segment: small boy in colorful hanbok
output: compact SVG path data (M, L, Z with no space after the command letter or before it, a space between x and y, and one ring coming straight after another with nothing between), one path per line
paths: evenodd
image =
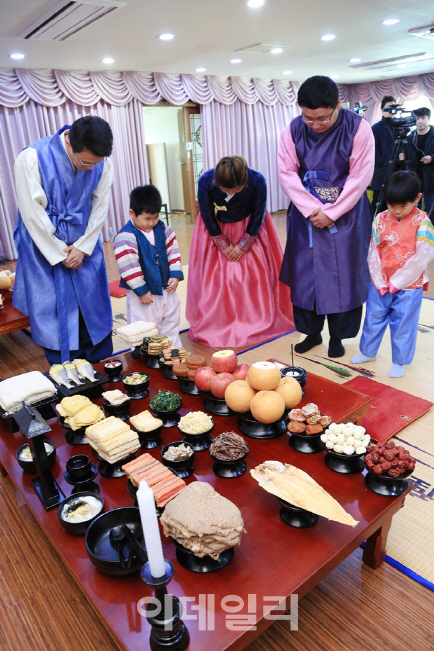
M403 366L411 363L415 352L419 313L421 307L423 289L427 289L428 276L425 269L434 257L434 229L426 213L416 207L422 195L419 177L413 172L399 171L390 176L385 189L385 198L388 208L374 219L368 258L371 280L366 307L366 314L360 344L361 355L353 357L351 361L357 364L375 360L377 352L388 324L390 328L393 365L388 376L396 378L404 375Z
M180 301L176 291L179 280L183 280L183 275L179 248L174 231L159 220L162 203L160 192L153 184L134 188L130 195L130 221L121 228L114 241L114 248L116 259L121 277L120 286L127 289L127 322L131 323L138 320L154 322L160 332L171 338L174 346L182 346L179 335L180 323Z

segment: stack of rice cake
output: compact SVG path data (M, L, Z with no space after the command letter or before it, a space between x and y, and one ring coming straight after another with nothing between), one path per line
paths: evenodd
M64 418L65 424L75 431L82 428L88 427L106 418L104 412L100 406L93 404L87 396L77 394L65 397L56 407L60 416Z
M168 468L158 461L148 453L146 453L121 467L135 486L139 487L140 481L144 479L153 491L156 504L158 507L162 507L175 497L185 488L186 484L184 481L172 473Z
M140 445L138 435L125 422L118 418L112 416L86 429L86 436L92 448L107 462L113 464L130 456L139 449Z

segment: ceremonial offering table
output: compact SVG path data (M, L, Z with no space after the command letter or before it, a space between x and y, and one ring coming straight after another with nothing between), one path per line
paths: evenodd
M12 295L9 293L3 295L3 309L0 309L0 335L1 335L30 327L30 322L28 317L12 306Z
M270 616L280 600L287 606L275 611L275 620L290 606L290 595L303 596L366 540L363 559L370 567L377 568L384 560L386 540L393 516L403 505L412 485L398 498L387 498L371 492L366 486L363 474L343 475L331 471L324 465L324 453L304 454L294 451L288 444L288 438L285 434L279 438L266 440L248 439L250 452L246 460L248 470L267 460L276 460L292 464L307 472L360 523L354 528L320 518L316 524L306 529L298 529L285 525L280 518L277 498L261 489L249 473L230 479L217 477L212 471L213 461L207 451L195 453L194 474L185 481L206 481L240 508L247 531L229 564L221 570L208 574L197 574L184 569L177 561L173 544L162 535L164 556L174 564L175 574L167 589L182 600L186 597L183 619L189 630L191 651L240 651L272 623ZM150 626L136 608L139 600L152 594L149 587L135 574L125 578L101 574L90 561L84 547L84 537L70 535L63 530L55 510L46 512L34 491L31 482L32 475L22 471L15 458L15 453L24 441L19 432L13 433L0 420L0 457L2 465L96 611L121 646L129 651L142 651L149 648ZM369 407L369 398L309 373L302 404L315 400L323 413L331 416L334 421L360 420ZM90 446L71 446L65 440L65 431L54 418L48 421L53 430L49 435L57 447L57 458L51 472L67 496L71 488L65 481L63 475L68 458L75 454L91 454ZM164 378L161 370L146 369L142 360L132 359L130 353L118 356L123 362L124 372L145 371L150 374L150 396L131 404L131 416L149 407L149 400L161 389L179 392L179 385ZM133 500L126 491L126 477L111 479L97 475L106 511L121 506L133 506ZM212 436L231 430L237 431L238 416L214 417L215 425ZM182 394L184 404L180 414L203 409L203 397ZM182 439L176 426L162 430L163 444ZM137 454L148 452L160 460L161 446L149 451L139 450ZM124 387L119 383L105 385L104 390ZM93 402L103 404L101 397Z

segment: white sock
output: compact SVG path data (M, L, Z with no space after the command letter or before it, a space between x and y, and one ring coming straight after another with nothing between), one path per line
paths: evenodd
M394 363L389 373L389 377L396 378L403 377L404 375L404 370L403 365L395 364Z
M351 362L357 364L363 363L364 362L375 361L376 359L376 357L371 357L360 354L362 355L355 356L351 358Z

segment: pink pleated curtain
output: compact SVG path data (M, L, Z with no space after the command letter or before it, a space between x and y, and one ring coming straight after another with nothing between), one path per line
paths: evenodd
M103 235L107 240L109 227L115 232L126 222L128 209L128 194L133 187L148 181L142 106L168 103L180 106L192 100L201 106L204 155L204 170L213 166L222 155L239 153L245 156L250 165L263 173L268 183L268 208L273 211L286 208L288 201L278 185L276 155L280 133L286 124L298 114L296 100L298 85L289 81L135 72L74 72L54 70L0 69L0 137L2 144L0 151L0 257L16 258L13 235L17 212L13 175L13 164L18 153L26 146L38 139L53 133L62 126L85 114L96 114L110 122L114 135L113 158L115 173L111 204ZM341 101L349 101L351 108L357 100L369 106L365 116L371 124L379 119L381 98L390 93L401 100L416 99L421 93L434 99L434 73L366 84L339 85Z

